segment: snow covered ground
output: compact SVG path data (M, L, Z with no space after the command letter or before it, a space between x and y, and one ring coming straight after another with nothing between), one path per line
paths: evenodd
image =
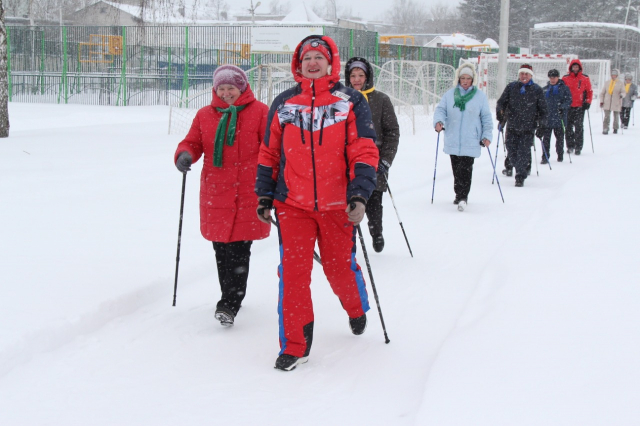
M588 138L582 156L535 171L522 188L514 188L514 181L500 175L505 204L491 181L491 165L485 151L476 163L468 210L461 214L454 209L450 159L440 151L434 204L430 204L436 137L431 128L421 124L417 136L404 135L389 181L415 256L410 257L389 198L385 198L385 251L377 255L367 246L391 344L385 345L372 294L368 331L358 338L350 333L346 317L318 267L314 271L315 332L310 361L289 374L272 369L277 353L277 235L254 244L247 297L233 329L222 328L212 316L219 293L212 246L199 235L198 196L200 163L188 174L177 306L172 303L181 180L171 160L179 138L167 135L167 107L100 107L11 103L11 138L0 141L0 414L2 425L315 425L338 424L395 425L638 425L640 421L640 300L638 162L640 158L640 124L619 135L602 136L598 111L591 111L595 153Z

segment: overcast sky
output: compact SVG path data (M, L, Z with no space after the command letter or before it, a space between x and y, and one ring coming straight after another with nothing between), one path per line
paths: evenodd
M337 0L338 10L347 5L351 5L354 15L358 15L367 20L382 19L387 11L390 10L393 4L393 0ZM446 4L452 6L457 6L460 0L411 0L415 3L421 5L424 9L428 9L432 5L439 4ZM226 0L231 9L235 9L244 7L249 8L250 4L250 0ZM271 0L260 0L262 4L256 9L256 13L264 13L268 12ZM324 2L324 0L307 0L307 4L311 5ZM298 0L288 0L292 4ZM281 3L285 3L287 0L280 0ZM258 0L254 0L255 5Z

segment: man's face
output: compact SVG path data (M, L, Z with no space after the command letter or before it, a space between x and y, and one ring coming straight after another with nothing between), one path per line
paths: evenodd
M526 84L530 81L532 77L531 74L530 74L526 72L520 72L519 75L519 81L524 84Z
M558 84L559 78L560 77L549 77L549 80L551 85L555 85Z
M573 73L577 74L579 72L580 68L581 67L577 64L573 64L575 65L572 65L571 69Z
M616 80L618 78L618 74L611 74L611 78L612 80Z

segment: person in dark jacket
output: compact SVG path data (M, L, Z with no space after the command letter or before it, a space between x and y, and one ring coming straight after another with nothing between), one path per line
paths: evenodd
M572 101L571 92L561 79L558 70L553 69L548 72L549 81L547 85L542 89L547 103L548 117L544 127L541 127L536 130L536 136L542 140L547 154L550 158L550 143L552 131L556 139L556 145L557 161L562 163L564 151L564 130L567 118L567 113ZM542 152L542 157L541 164L547 164L547 159Z
M576 155L580 155L584 141L584 119L585 111L589 110L593 98L593 94L590 77L582 72L582 65L579 59L573 59L569 66L569 73L562 78L564 82L570 90L572 97L572 102L568 114L566 130L567 153L575 152Z
M380 157L377 173L377 186L366 204L366 213L368 220L368 226L373 242L373 247L376 252L381 252L384 247L383 228L382 224L383 214L382 200L383 194L387 189L388 172L396 155L399 143L400 132L398 122L392 102L386 94L375 89L373 79L373 70L370 64L366 59L359 57L353 57L346 62L345 69L345 85L360 91L368 102L377 137L376 142Z
M262 223L255 215L255 210L258 206L258 200L253 191L261 141L265 134L268 107L255 99L243 70L233 65L224 65L217 68L213 76L213 91L211 104L198 110L188 134L178 146L174 159L177 169L185 174L193 163L197 161L204 155L204 163L201 175L200 198L200 209L201 231L204 238L213 242L221 292L221 297L217 305L215 317L224 326L232 326L246 293L252 241L267 238L270 232L270 225Z
M314 248L317 241L322 261L322 268L332 289L349 317L349 325L354 336L364 333L367 323L366 313L370 308L363 274L356 260L356 226L364 218L367 202L376 186L376 168L379 163L379 154L375 144L376 137L368 103L359 92L340 83L340 61L338 47L329 36L312 35L300 41L293 56L291 70L297 85L279 94L274 100L268 113L266 134L260 149L255 191L259 198L258 218L266 223L270 223L270 209L274 208L280 237L279 294L278 306L280 351L274 368L289 371L307 361L313 340L314 318L310 287Z
M539 85L533 82L533 67L528 64L523 64L519 70L518 80L508 84L497 102L496 115L500 128L507 124L505 145L509 154L504 164L507 168L502 172L509 177L512 173L511 166L515 166L516 171L515 182L516 187L522 187L531 167L531 148L534 141L534 133L537 127L543 126L547 118L547 106L543 92Z

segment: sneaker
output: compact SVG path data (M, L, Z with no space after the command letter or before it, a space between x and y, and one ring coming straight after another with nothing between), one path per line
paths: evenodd
M356 318L349 318L349 323L351 330L354 335L362 335L365 331L367 326L367 322L366 313L361 316Z
M548 162L546 158L542 158L540 165L541 164L548 164Z
M467 205L467 201L465 199L461 199L458 204L457 210L461 212L464 211Z
M215 312L215 318L219 321L222 326L229 327L234 325L234 320L235 316L232 311L226 308L218 308Z
M618 133L618 129L613 129L613 134L617 134Z
M374 251L378 253L382 252L384 247L384 239L381 233L377 235L372 238Z
M509 177L513 175L513 173L512 169L504 169L502 172L503 175L508 176L509 176Z
M306 363L308 360L308 356L302 357L297 357L287 354L282 354L276 360L274 368L280 370L285 371L289 371L293 370L300 364Z
M575 155L578 156L581 154L581 150L576 149L575 151Z

